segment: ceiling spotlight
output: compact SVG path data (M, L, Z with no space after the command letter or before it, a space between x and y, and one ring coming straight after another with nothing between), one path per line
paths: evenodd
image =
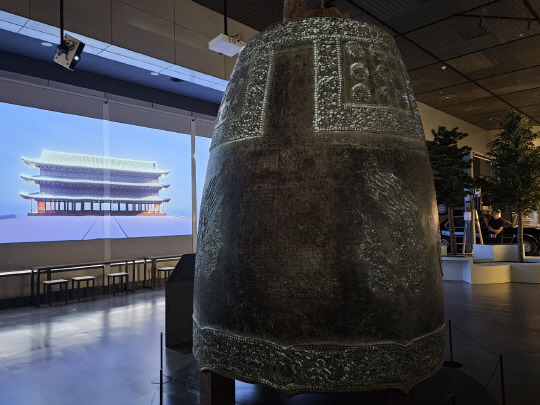
M53 46L53 44L49 42L41 42L41 45L45 47L49 47Z
M159 74L160 73L156 72L152 71L154 72L149 73L154 76L158 76Z
M440 67L442 68L440 69L444 70L448 67L445 65L444 65Z
M75 66L80 60L80 56L84 48L85 44L75 38L65 34L64 38L58 46L53 60L57 63L71 70L74 70Z

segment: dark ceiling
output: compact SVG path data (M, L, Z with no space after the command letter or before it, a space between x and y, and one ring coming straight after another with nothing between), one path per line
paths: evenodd
M498 124L505 116L509 109L513 108L530 117L535 125L540 125L540 0L337 0L331 2L343 12L348 12L351 18L372 23L384 28L394 36L408 70L417 100L485 129L497 129ZM261 31L282 21L283 0L227 0L227 16L255 29ZM194 0L200 4L223 14L224 0ZM310 0L311 5L317 4L318 0Z

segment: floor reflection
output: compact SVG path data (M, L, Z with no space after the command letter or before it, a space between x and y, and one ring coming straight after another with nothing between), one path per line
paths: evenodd
M18 405L109 404L159 404L159 379L160 357L160 333L165 330L165 301L163 289L139 290L133 295L101 296L97 299L39 308L26 307L0 311L0 404ZM540 286L532 284L470 285L463 282L444 282L446 318L452 320L454 358L464 364L462 369L444 368L436 375L418 386L420 403L427 405L450 404L452 400L457 404L493 405L501 402L500 374L497 365L499 352L505 356L506 404L523 404L540 397L540 388L536 383L536 376L540 374L540 292ZM197 364L188 348L165 349L164 368L171 381L164 385L164 404L198 405L199 377ZM304 394L288 399L269 388L236 381L236 403L250 405L304 405L340 405L372 403L368 394Z

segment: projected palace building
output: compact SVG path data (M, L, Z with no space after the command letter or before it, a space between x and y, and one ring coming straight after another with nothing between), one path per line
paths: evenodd
M165 215L162 205L171 199L159 196L160 190L170 187L159 182L159 178L169 175L169 171L158 169L156 162L145 161L52 151L44 149L38 158L21 157L22 161L31 168L39 168L40 172L36 175L21 174L22 180L39 185L39 191L32 193L20 192L21 197L37 201L36 211L33 210L33 204L29 215Z

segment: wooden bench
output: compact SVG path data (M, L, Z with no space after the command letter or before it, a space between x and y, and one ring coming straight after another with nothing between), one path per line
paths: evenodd
M97 269L101 269L103 283L102 284L103 294L106 294L108 285L105 280L109 280L110 279L105 277L105 269L107 265L112 266L125 265L125 273L128 273L129 264L132 264L133 280L133 292L135 289L135 276L136 260L130 259L126 260L122 259L118 259L114 260L108 260L93 262L78 263L61 265L52 265L37 267L31 269L31 302L39 308L41 299L41 282L40 282L42 275L46 275L47 280L51 280L52 273L71 271L81 271L94 268ZM37 288L33 288L35 284Z
M161 278L160 274L164 274L166 275L165 279L165 283L166 281L170 275L170 273L176 268L173 266L169 266L165 267L161 267L157 268L158 274L158 278Z
M52 273L76 271L86 271L92 269L101 269L103 281L105 278L105 262L99 262L95 263L84 263L60 265L55 265L39 267L36 267L31 270L31 301L36 307L40 307L41 295L41 285L40 281L42 276L45 275L48 281L52 279ZM105 282L103 282L103 293L105 293ZM35 283L36 288L33 287Z
M144 273L143 288L149 288L153 289L155 287L158 274L157 273L157 261L166 261L179 260L183 255L179 255L173 256L167 255L165 256L156 256L146 257L143 259L144 267L143 273ZM150 286L146 286L147 278L147 263L149 262L151 263L150 270L150 276L149 280L150 282Z
M125 290L126 294L129 294L128 285L128 279L129 273L127 272L118 272L114 273L108 273L107 276L107 286L111 286L111 278L113 282L112 286L113 294L114 297L116 290L116 280L119 279L120 283L121 289Z
M95 283L96 277L94 276L77 276L79 277L74 277L70 280L72 280L72 292L74 291L75 287L75 283L77 283L77 298L79 303L80 301L80 287L81 289L80 283L84 281L86 282L86 285L85 290L88 296L88 289L91 288L92 295L92 299L95 300L94 289L95 291ZM92 281L92 285L90 288L90 281Z
M60 294L64 289L64 296L66 305L68 302L68 280L64 279L56 279L54 280L44 280L43 283L46 288L48 297L48 302L50 307L51 305L52 286L57 285L59 286L59 290Z

